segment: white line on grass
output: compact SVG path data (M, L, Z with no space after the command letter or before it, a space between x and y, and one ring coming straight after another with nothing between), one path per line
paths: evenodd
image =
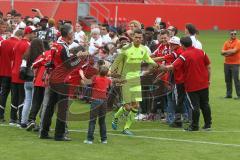
M144 139L160 140L167 141L182 142L190 143L203 144L215 145L222 146L238 147L240 147L240 144L230 144L222 143L214 142L200 141L188 140L178 139L166 138L162 137L158 137L142 136L133 135L135 136L129 136L121 134L116 134L108 133L108 135L116 136L127 137L135 138ZM68 131L73 132L86 133L86 131L76 130L70 130Z
M150 129L133 129L130 131L139 132L187 132L182 129L152 129L148 128ZM203 132L207 133L205 132L216 133L240 133L240 130L224 130L226 131L222 130L215 130L207 131L201 130L203 131L199 130L201 131L194 131L197 132ZM0 124L0 126L8 126L10 125L4 124ZM111 131L115 132L115 130L109 130L107 131Z
M150 129L133 129L130 131L139 132L186 132L185 130L181 129L152 129L148 128ZM201 130L197 131L193 131L196 132L203 132L207 133L205 132L216 133L240 133L240 130L234 130L230 131L232 130L227 131L226 129L226 131L218 130L214 130L208 131ZM110 131L114 131L116 130L112 130Z
M231 144L215 142L203 141L188 140L180 139L167 138L161 137L155 137L135 135L133 136L129 136L121 134L108 133L108 135L116 136L127 137L143 139L161 140L166 141L183 142L189 143L204 144L215 145L222 146L239 147L240 147L240 144ZM85 130L67 130L71 132L86 133L87 131ZM5 127L9 127L9 125L4 124L0 124L0 126ZM179 131L177 130L158 130L161 131ZM146 131L144 130L131 130L134 131ZM220 133L221 133L226 131L217 131ZM214 131L210 131L211 134ZM178 130L182 132L184 131ZM240 132L240 131L236 131L236 132ZM157 131L156 128L155 131ZM228 132L227 130L226 132ZM229 133L231 133L230 131Z

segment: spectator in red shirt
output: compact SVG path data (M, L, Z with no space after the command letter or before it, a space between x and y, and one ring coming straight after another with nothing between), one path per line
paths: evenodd
M184 83L183 70L181 69L175 69L173 74L174 78L174 82L172 82L176 84L177 93L172 92L172 94L175 94L175 96L170 96L173 97L177 97L177 98L174 103L175 104L172 104L174 108L173 109L175 113L175 118L173 122L173 123L170 124L171 127L182 127L181 115L183 112L183 105L185 94ZM180 43L180 39L178 37L174 36L170 39L169 44L171 49L170 54L166 55L163 57L159 57L159 61L167 61L168 65L169 63L173 63L183 52L183 50ZM170 104L167 106L170 107ZM170 101L168 98L168 102Z
M46 51L36 59L32 66L34 70L34 90L32 106L30 111L29 118L29 122L27 125L27 131L31 131L32 130L36 131L40 129L39 128L35 121L40 108L42 104L42 114L43 114L47 103L49 98L49 90L50 90L47 83L44 83L48 81L48 75L50 69L51 71L51 68L47 68L45 67L48 61L49 62L50 62L54 53L55 53L55 49L51 49L51 50Z
M170 48L169 44L170 36L168 31L164 29L165 30L161 30L158 35L159 45L157 49L155 50L151 56L154 61L159 64L166 64L167 61L158 60L160 59L166 55L168 55L170 52ZM167 95L165 96L158 96L154 98L154 104L151 113L149 117L151 117L148 119L154 119L154 118L156 115L157 109L160 108L161 110L161 119L164 119L165 117L164 111L167 105L166 106L167 99ZM161 83L161 81L168 81L169 79L169 75L170 74L166 73L161 76L159 83ZM159 75L159 73L155 73L155 75ZM168 64L170 64L169 61Z
M99 119L100 134L101 138L101 143L107 144L106 124L105 122L106 108L107 90L110 86L111 85L111 81L110 79L106 77L108 73L109 69L105 66L101 66L99 70L99 75L93 77L91 80L86 78L83 73L83 71L80 72L83 84L92 84L92 98L93 100L91 104L90 114L90 118L88 132L87 140L84 141L84 143L88 144L92 144L94 139L93 133L94 135L95 126L97 118Z
M200 109L202 110L203 115L205 124L203 127L204 130L210 130L212 121L211 116L211 111L209 103L209 93L210 71L210 61L208 57L205 52L199 49L192 47L192 41L190 37L183 37L180 41L184 49L184 51L175 62L171 65L165 66L161 66L162 70L166 71L177 70L181 69L184 70L184 82L185 90L189 99L191 105L192 113L192 121L190 126L185 130L192 131L198 131L199 127Z
M9 94L11 87L11 69L13 61L13 49L17 42L21 39L23 35L23 31L22 30L18 30L17 32L16 30L15 36L8 38L10 39L5 40L1 43L0 50L0 78L2 83L1 84L1 89L0 104L0 122L4 122L4 112L6 105L7 98Z
M24 36L15 46L13 50L13 61L12 74L11 97L11 108L10 125L17 125L17 120L21 120L23 104L25 96L24 91L24 80L20 79L19 73L23 55L28 49L30 45L30 41L34 39L36 35L35 34L36 28L33 26L29 26L25 28L24 32ZM17 117L17 116L17 111L19 115L19 117Z

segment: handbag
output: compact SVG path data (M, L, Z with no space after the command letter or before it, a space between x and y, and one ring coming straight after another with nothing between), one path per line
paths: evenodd
M22 64L20 68L19 74L19 78L26 81L33 81L34 77L34 73L33 70L28 66L23 64L26 63L26 60L24 63L24 59L22 62Z

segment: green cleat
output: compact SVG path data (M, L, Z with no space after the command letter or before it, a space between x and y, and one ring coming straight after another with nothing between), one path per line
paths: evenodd
M118 126L118 120L119 119L115 118L114 119L112 122L112 128L113 130L117 130Z
M129 136L133 136L134 134L128 129L126 129L122 131L122 134L129 135Z

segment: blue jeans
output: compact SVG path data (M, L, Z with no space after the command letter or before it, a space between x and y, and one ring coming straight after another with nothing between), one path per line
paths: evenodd
M166 122L170 124L173 123L174 119L175 119L175 115L176 101L173 93L172 92L168 94L167 97L167 109L166 107L167 111L167 115Z
M93 141L94 139L94 134L95 126L97 118L98 118L99 125L100 131L101 141L103 141L107 140L107 136L106 131L107 133L105 120L106 110L106 100L103 100L97 99L92 101L90 111L90 118L88 132L87 138L89 141Z
M21 123L23 124L27 124L28 122L28 118L32 103L33 91L33 82L26 82L24 83L25 97L24 104L23 108L22 113Z

